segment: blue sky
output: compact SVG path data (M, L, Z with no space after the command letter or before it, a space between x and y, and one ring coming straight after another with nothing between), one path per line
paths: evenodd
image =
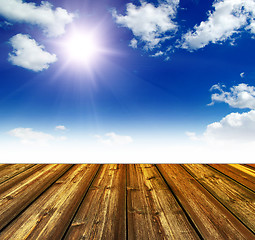
M254 61L255 43L255 0L223 0L219 1L191 0L141 1L121 1L111 0L103 1L59 0L46 2L17 0L0 0L0 139L2 146L0 150L7 161L16 161L18 155L24 161L44 161L38 157L38 153L52 152L61 158L65 155L67 160L74 151L79 153L75 158L89 162L87 149L91 150L89 156L92 161L118 161L123 154L133 152L123 161L132 162L138 156L151 162L170 161L207 161L224 161L232 154L238 160L243 156L244 150L235 153L236 146L245 150L248 159L250 150L254 148L255 137L255 66ZM216 152L211 159L208 152ZM32 148L35 155L27 154ZM117 148L119 155L113 155ZM94 152L106 153L100 156Z

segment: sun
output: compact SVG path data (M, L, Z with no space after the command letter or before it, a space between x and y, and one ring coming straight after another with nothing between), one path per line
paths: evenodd
M66 50L69 60L76 62L80 64L90 64L95 60L98 55L100 51L100 47L97 39L95 35L91 33L75 32L70 35L70 36L65 42L65 46Z

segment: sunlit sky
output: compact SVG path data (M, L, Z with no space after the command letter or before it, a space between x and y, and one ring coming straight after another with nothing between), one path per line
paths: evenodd
M100 1L82 0L28 1L22 0L0 0L0 153L2 162L188 162L249 162L255 145L255 62L254 58L255 46L255 0L219 0L215 1L199 0L133 1L104 0Z

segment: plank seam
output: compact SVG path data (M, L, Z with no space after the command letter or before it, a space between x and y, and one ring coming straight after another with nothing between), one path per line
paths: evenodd
M60 178L68 171L73 167L73 165L67 169L51 184L43 191L29 204L21 211L20 210L20 214L19 212L16 217L15 217L5 226L1 229L0 228L0 232L1 232L5 229L14 221L24 212L39 198L40 198L42 194L46 191Z
M247 164L240 164L243 165L246 167L252 169L250 170L255 170L255 167L252 166Z
M212 166L207 164L209 167L223 175L227 177L233 181L244 187L249 190L253 192L254 194L255 192L255 191L251 189L243 184L234 179L226 174L220 171Z
M125 164L125 205L126 209L125 213L126 217L125 215L126 219L126 240L128 240L128 205L127 201L128 203L127 194L127 173L128 175L127 170L127 164Z
M180 165L185 171L195 179L195 181L199 183L213 198L217 200L216 201L220 204L232 215L242 224L243 224L243 226L247 228L250 232L254 234L255 232L247 226L246 225L242 220L240 220L238 216L237 216L226 206L215 196L201 183L191 174L193 173L191 173L182 165Z
M164 176L160 171L158 168L158 167L155 163L155 166L159 174L159 176L161 176L163 180L166 184L168 187L168 188L173 196L176 200L179 205L183 211L188 221L191 225L197 234L198 236L201 240L205 240L202 236L195 224L191 217L190 217L188 213L184 207L181 203L179 199L175 194L166 180Z
M74 220L74 219L82 204L85 199L86 196L91 186L95 180L98 175L99 172L102 167L102 165L101 163L95 174L92 178L89 185L88 185L87 189L84 194L84 195L81 200L80 203L77 208L73 215L73 216L70 221L70 222L67 227L66 230L63 235L61 239L64 240L67 234L69 229L72 224L72 223Z
M33 165L29 167L26 169L25 169L22 171L18 173L17 173L10 178L2 181L1 183L0 181L0 185L6 182L7 181L8 181L13 178L17 176L22 173L23 173L36 165L37 164L33 164Z

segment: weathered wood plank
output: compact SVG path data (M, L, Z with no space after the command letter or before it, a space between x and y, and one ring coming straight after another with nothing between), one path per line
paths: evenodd
M214 168L228 176L252 190L255 191L255 169L251 169L248 167L238 164L210 164L210 166Z
M61 239L72 219L89 186L99 167L99 165L90 165L84 164L82 165L76 165L71 168L34 202L19 216L6 227L0 235L0 239L6 239L10 240L23 239L29 240L39 239L43 240L48 239Z
M247 166L251 168L255 169L255 164L244 164Z
M132 240L141 239L147 240L176 239L200 239L191 225L182 209L172 194L154 165L139 165L128 165L127 205L128 209L128 239Z
M69 240L86 239L91 239L122 240L126 240L126 165L110 164L102 166L87 193L70 227L65 239Z
M235 217L220 203L200 184L181 166L176 164L170 164L168 165L164 164L162 165L157 165L160 171L163 175L169 185L176 196L191 218L204 239L210 240L213 239L221 240L230 239L241 239L245 240L250 239L254 239L254 234L248 229Z
M31 176L25 179L1 194L0 195L0 230L5 226L25 208L36 198L65 172L70 168L70 165L53 164L51 165L47 165L42 169L38 172L33 173Z
M17 175L25 171L35 165L33 164L3 164L0 169L0 184ZM1 188L1 184L0 186Z
M196 179L219 201L237 217L248 227L255 233L255 193L246 188L229 178L215 170L206 165L200 164L185 164L184 166L187 171Z
M41 169L47 165L44 164L37 164L35 165L11 178L10 178L2 183L0 185L0 194L1 194L9 189L22 181Z

